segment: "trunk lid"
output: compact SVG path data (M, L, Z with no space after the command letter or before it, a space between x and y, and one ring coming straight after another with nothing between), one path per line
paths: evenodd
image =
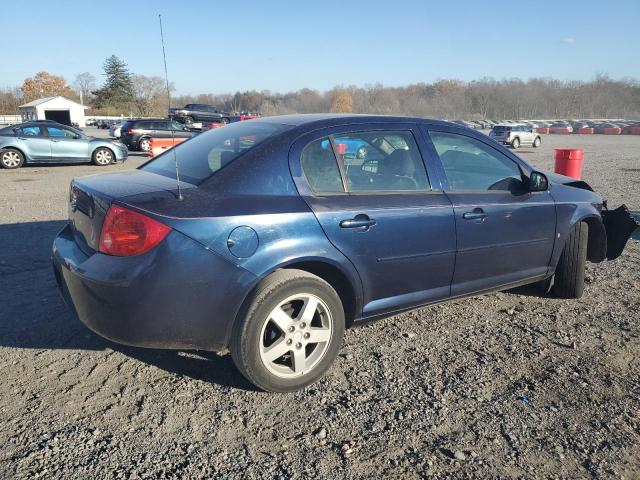
M114 201L127 205L136 206L136 202L128 202L127 198L134 198L140 200L152 198L156 200L161 199L165 202L178 201L176 197L177 183L175 179L140 170L109 174L99 174L75 179L71 182L68 211L69 219L76 242L83 251L89 255L98 250L102 225L110 205ZM193 185L181 181L181 187L183 191L198 188Z

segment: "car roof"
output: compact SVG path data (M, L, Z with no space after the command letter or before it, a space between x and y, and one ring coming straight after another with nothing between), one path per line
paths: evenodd
M436 125L461 125L439 120L400 116L361 114L346 114L324 113L322 114L299 114L264 117L251 120L253 122L257 122L275 123L293 126L311 126L315 127L332 126L354 123L388 123L415 122L426 123Z

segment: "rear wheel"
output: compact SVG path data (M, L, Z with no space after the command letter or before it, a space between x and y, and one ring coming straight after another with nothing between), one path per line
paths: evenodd
M511 145L513 149L515 149L519 148L520 144L520 142L519 138L516 137L512 142Z
M184 119L184 124L190 126L193 124L193 118L190 116L185 116Z
M588 226L585 222L581 222L572 228L567 239L562 253L555 271L553 293L557 296L564 298L579 298L583 295L584 285L585 267L587 254L588 232Z
M230 123L230 119L226 117L223 117L221 120L221 121L223 124L227 124Z
M22 166L24 162L24 158L21 152L11 149L6 149L4 150L0 150L0 167L7 169L14 169L18 168Z
M535 148L539 147L541 143L541 139L540 137L536 137L534 140L533 145L532 143L533 148Z
M111 164L114 160L114 153L107 148L100 147L95 150L92 156L92 160L95 165L102 166L106 166Z
M151 147L150 146L150 139L146 137L143 138L139 140L139 149L144 152L149 152Z
M304 388L317 380L326 372L333 362L341 345L345 324L343 308L338 295L328 283L316 276L300 270L279 270L262 281L247 300L234 328L230 349L235 365L246 378L261 389L274 392L289 392Z

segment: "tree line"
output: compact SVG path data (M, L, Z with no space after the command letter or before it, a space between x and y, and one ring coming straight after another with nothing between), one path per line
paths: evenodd
M305 88L294 92L276 93L267 90L238 92L230 94L173 95L171 106L181 106L188 103L203 103L213 105L224 111L259 113L266 116L279 114L327 112L389 114L450 119L494 119L617 118L640 119L640 82L635 79L612 79L603 73L588 81L564 81L548 78L498 80L488 77L468 82L452 79L443 79L430 83L419 83L398 87L386 87L380 84L357 86L338 86L325 92ZM161 77L132 74L129 70L127 64L115 55L105 60L103 84L98 88L96 77L87 72L79 74L71 85L62 77L43 72L25 80L21 88L0 88L0 114L17 114L19 105L44 96L62 95L91 106L90 115L165 116L169 103L165 82Z

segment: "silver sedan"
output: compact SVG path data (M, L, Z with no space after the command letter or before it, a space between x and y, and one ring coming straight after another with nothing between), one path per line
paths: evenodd
M100 166L105 166L120 161L126 161L128 153L126 146L119 142L87 136L82 131L51 121L33 121L0 129L0 167L10 169L18 168L27 163L93 163Z

